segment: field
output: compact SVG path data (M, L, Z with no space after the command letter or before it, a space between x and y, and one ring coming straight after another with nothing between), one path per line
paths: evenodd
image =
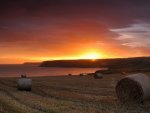
M118 101L118 100L115 93L115 86L118 80L119 80L125 75L116 74L113 74L109 75L105 75L103 79L95 79L91 76L68 76L46 77L36 77L32 78L33 82L32 92L22 91L18 91L17 88L17 82L18 78L0 78L0 113L150 113L150 102L148 101L144 102L144 104L138 105L133 104L129 105L124 105ZM150 75L149 72L148 75Z

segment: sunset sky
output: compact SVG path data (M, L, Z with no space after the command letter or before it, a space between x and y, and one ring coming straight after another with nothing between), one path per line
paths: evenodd
M146 56L150 56L150 0L0 0L0 64L11 63L21 63L30 61L36 62L46 60L71 59L79 59L110 58L131 57Z

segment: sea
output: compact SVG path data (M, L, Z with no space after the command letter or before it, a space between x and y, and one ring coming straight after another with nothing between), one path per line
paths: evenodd
M15 64L11 65L0 65L0 77L19 77L23 74L27 75L29 77L47 76L64 76L70 74L75 75L79 75L81 73L93 73L97 70L101 70L103 68L64 68L48 67L41 67L37 65L28 65L20 64L14 65Z

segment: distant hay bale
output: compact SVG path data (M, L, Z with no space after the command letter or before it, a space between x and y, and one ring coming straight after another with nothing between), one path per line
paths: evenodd
M79 76L84 76L84 74L80 73Z
M69 73L68 76L72 76L73 75Z
M137 103L142 103L144 100L149 99L150 99L150 78L144 74L140 73L136 73L138 74L132 74L128 76L127 76L119 81L116 86L116 93L118 97L119 100L124 103L134 102Z
M103 78L103 74L99 73L95 73L94 76L95 79L102 79Z
M122 75L127 75L127 73L125 72L121 72Z
M18 90L20 90L31 91L32 87L32 80L27 78L20 78L18 81Z
M27 76L25 75L21 75L21 78L27 78Z
M80 73L79 76L87 76L89 74L87 73Z

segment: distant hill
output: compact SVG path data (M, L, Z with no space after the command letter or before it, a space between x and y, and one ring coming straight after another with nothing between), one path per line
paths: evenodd
M40 66L43 67L71 67L88 68L107 68L115 70L116 69L126 69L126 70L130 68L131 69L146 69L150 70L150 57L135 57L131 58L124 58L108 59L98 59L94 61L90 60L60 60L50 61L46 61L42 62Z

